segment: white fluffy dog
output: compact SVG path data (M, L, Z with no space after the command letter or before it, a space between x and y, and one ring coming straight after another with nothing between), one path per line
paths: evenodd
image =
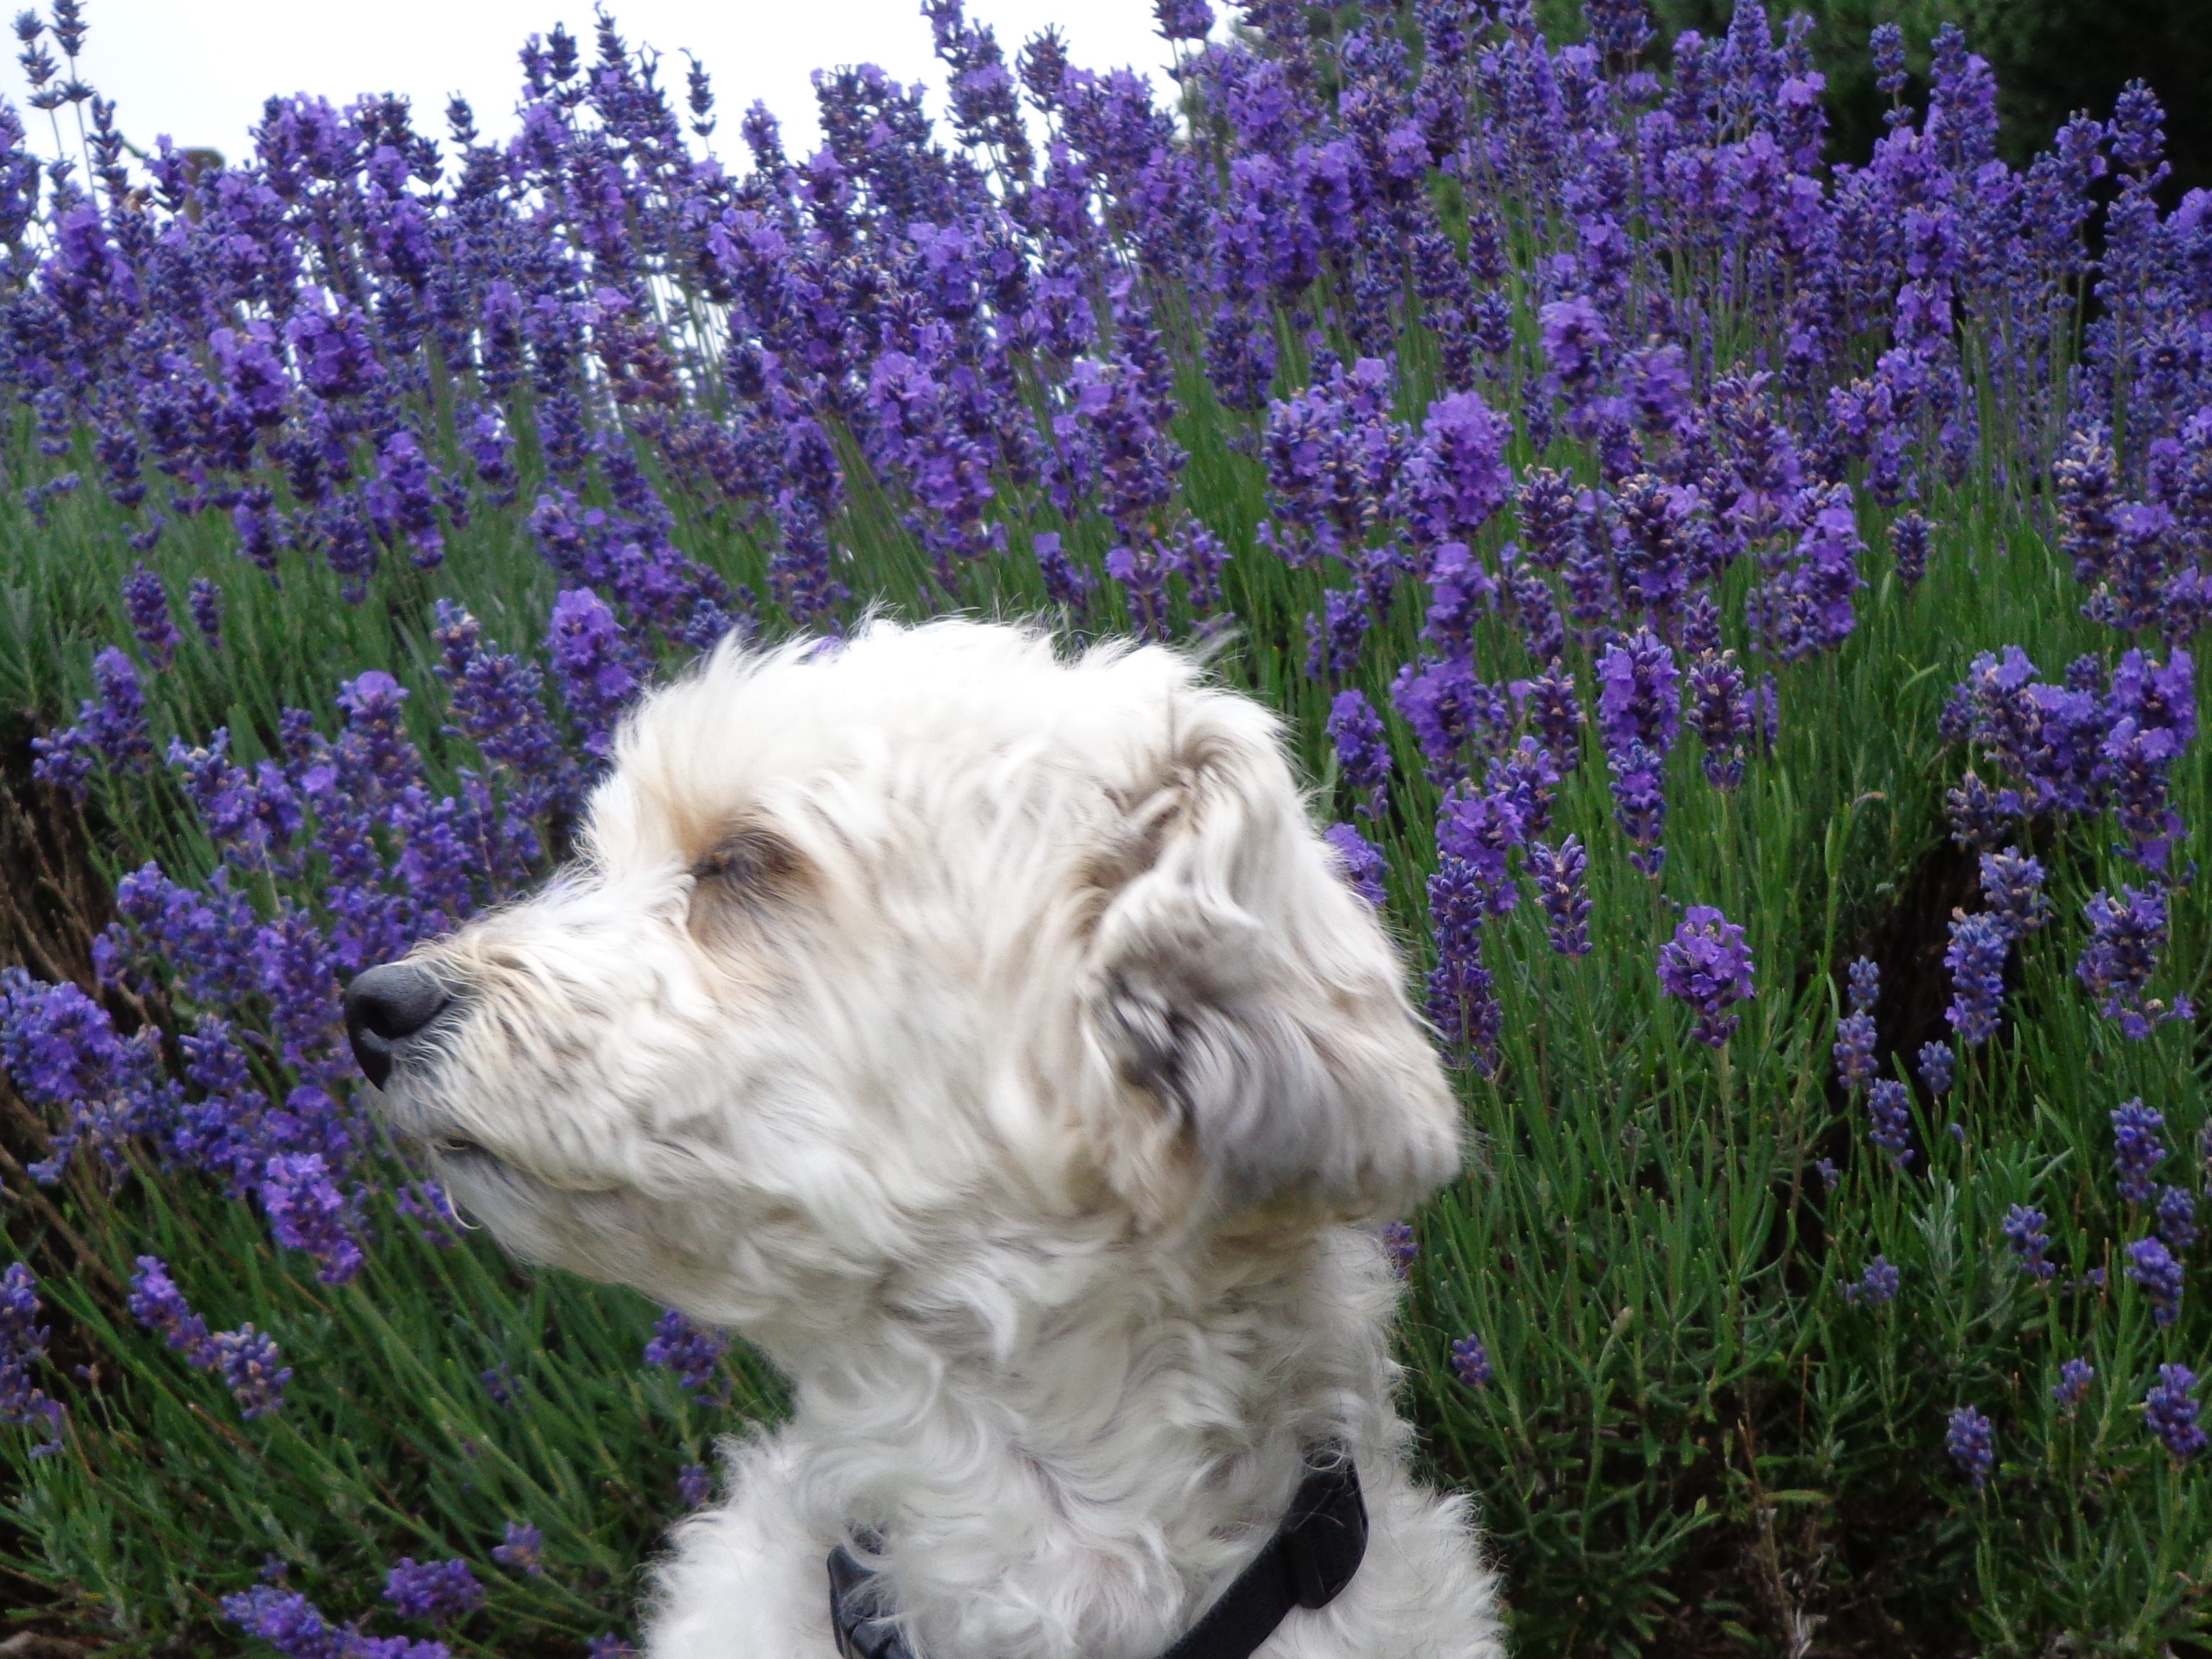
M1462 1504L1413 1484L1387 1341L1396 1286L1370 1225L1403 1212L1460 1168L1459 1112L1405 998L1392 945L1310 824L1270 715L1166 648L1104 646L1066 661L1036 632L954 621L757 653L728 648L638 709L591 805L585 859L543 892L356 981L349 1017L396 1126L427 1144L457 1203L524 1256L630 1285L759 1345L794 1384L791 1420L726 1449L727 1498L683 1522L659 1571L647 1645L654 1659L829 1659L837 1649L824 1557L840 1544L872 1569L878 1624L917 1659L1153 1659L1176 1645L1275 1535L1319 1446L1348 1449L1365 1492L1370 1541L1343 1592L1318 1610L1291 1610L1258 1650L1267 1659L1486 1658L1501 1651L1492 1590Z

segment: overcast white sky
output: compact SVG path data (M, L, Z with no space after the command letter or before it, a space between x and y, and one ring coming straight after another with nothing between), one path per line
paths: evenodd
M458 91L474 105L480 131L504 137L520 78L515 53L526 37L562 21L583 40L588 62L593 21L591 0L87 0L90 33L80 66L101 94L118 100L118 123L133 143L148 147L164 131L181 147L211 146L234 161L247 149L246 133L269 94L307 91L342 102L362 92L399 91L412 96L420 129L442 139L446 99ZM730 165L744 165L736 119L757 96L782 120L788 149L803 155L818 141L808 75L814 68L872 60L902 82L926 81L939 112L943 79L917 0L616 0L609 8L628 40L659 48L669 63L663 82L682 93L684 49L698 57L712 76L722 125L711 142ZM969 19L994 26L1010 64L1022 41L1049 22L1068 37L1073 61L1084 67L1157 69L1169 59L1146 0L969 0ZM25 88L20 69L0 64L0 90L21 108Z

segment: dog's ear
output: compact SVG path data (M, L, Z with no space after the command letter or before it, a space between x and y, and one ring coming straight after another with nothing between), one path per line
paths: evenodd
M1174 742L1154 788L1125 814L1121 856L1093 938L1088 1013L1092 1032L1118 1080L1109 1160L1122 1181L1188 1191L1189 1182L1166 1180L1168 1162L1194 1176L1212 1207L1224 1209L1301 1194L1341 1215L1401 1214L1459 1169L1460 1113L1426 1037L1407 1003L1397 956L1374 914L1343 879L1334 851L1311 827L1270 719L1257 705L1227 692L1187 690L1177 698Z

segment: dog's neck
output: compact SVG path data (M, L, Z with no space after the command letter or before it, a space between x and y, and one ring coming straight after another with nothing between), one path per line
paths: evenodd
M1261 1240L1218 1239L1197 1253L1124 1241L1001 1247L926 1278L902 1272L838 1334L815 1325L800 1351L779 1354L797 1385L790 1438L801 1460L804 1510L822 1537L866 1528L882 1538L885 1587L927 1654L968 1659L1018 1653L1134 1659L1163 1651L1276 1528L1316 1440L1341 1437L1357 1457L1388 1441L1391 1370L1385 1335L1394 1286L1370 1238L1340 1228Z

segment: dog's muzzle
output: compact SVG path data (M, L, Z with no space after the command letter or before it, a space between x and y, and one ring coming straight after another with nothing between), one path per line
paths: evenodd
M346 991L344 1009L347 1030L356 1060L371 1082L381 1089L389 1079L395 1060L408 1045L426 1033L453 1001L450 994L431 973L404 962L372 967L356 976Z

